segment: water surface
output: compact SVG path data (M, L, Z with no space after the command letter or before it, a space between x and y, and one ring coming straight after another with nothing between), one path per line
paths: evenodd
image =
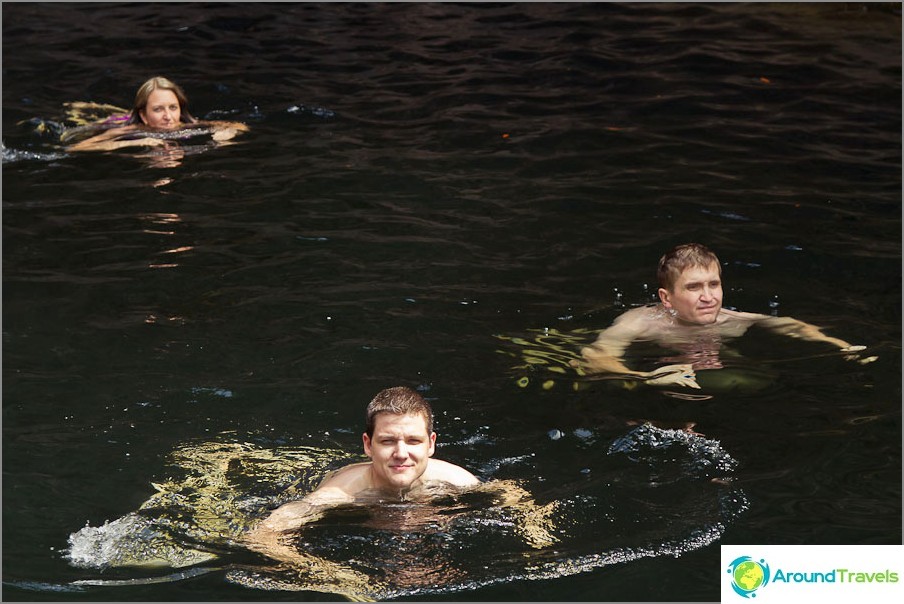
M5 4L3 8L3 597L30 600L318 600L331 594L260 590L217 572L163 584L70 587L73 581L143 578L147 571L81 568L65 557L71 534L131 515L174 473L172 454L188 443L244 443L270 451L305 446L358 451L365 403L384 386L418 387L435 405L441 457L468 466L484 479L519 479L541 502L561 501L568 547L537 562L535 573L508 560L496 576L468 563L446 590L394 592L392 597L469 600L716 600L719 593L719 543L901 543L901 34L899 5L803 4ZM736 369L768 379L764 388L708 388L703 400L685 400L656 389L599 382L574 390L571 377L540 366L525 374L519 343L550 329L575 348L627 308L653 300L656 261L668 247L692 239L710 245L722 259L728 307L805 319L880 356L873 364L847 362L831 348L754 331L733 344ZM253 128L238 145L189 154L177 167L161 168L125 153L68 155L28 120L57 118L68 100L127 104L141 81L159 73L185 86L197 117L242 120ZM625 458L608 453L647 421L663 430L691 428L733 460L727 492L690 465L668 463L675 450ZM481 516L462 519L453 541L482 561L494 555L490 537L472 529ZM639 347L629 362L654 365L657 352ZM649 547L654 555L604 559L615 551ZM606 542L605 516L623 531ZM229 561L249 562L237 547Z

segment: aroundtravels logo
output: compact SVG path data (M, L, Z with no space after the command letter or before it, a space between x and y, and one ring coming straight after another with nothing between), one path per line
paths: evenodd
M732 561L726 571L731 577L731 585L734 592L745 598L755 598L757 590L768 585L770 578L770 567L764 560L756 561L748 556L740 556Z
M799 604L803 601L863 601L872 604L899 604L904 598L904 545L726 545L722 544L719 568L721 601L726 603L763 602L767 604Z

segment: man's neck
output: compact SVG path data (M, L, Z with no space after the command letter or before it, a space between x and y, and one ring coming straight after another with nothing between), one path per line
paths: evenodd
M371 466L368 475L368 480L371 492L397 501L407 501L418 498L420 491L422 491L423 483L420 479L417 480L409 486L401 489L388 485L380 485L376 480Z

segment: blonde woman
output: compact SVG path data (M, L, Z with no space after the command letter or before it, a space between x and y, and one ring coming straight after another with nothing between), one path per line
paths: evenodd
M209 133L213 141L220 143L231 140L240 132L249 131L248 125L238 122L212 121L198 121L187 110L188 100L181 87L164 77L157 76L149 79L138 89L132 111L127 115L113 115L97 125L106 129L101 133L68 146L67 151L108 151L128 147L174 146L175 140ZM115 125L124 122L122 126Z

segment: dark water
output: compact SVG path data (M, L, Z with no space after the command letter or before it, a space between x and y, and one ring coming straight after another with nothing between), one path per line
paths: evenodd
M357 450L364 406L378 390L398 383L420 388L436 407L440 457L468 466L483 478L520 479L539 501L560 503L563 543L519 562L517 547L467 517L452 531L454 564L446 591L399 589L391 597L468 600L718 600L719 543L901 544L901 30L899 5L746 4L3 4L3 598L24 600L318 600L334 594L256 590L218 571L172 583L63 589L75 580L146 578L148 570L78 568L64 556L70 534L138 511L173 469L172 452L188 443L244 442L271 451L302 445ZM533 339L551 329L573 344L608 325L624 308L652 300L656 260L668 246L692 240L709 244L723 261L727 306L806 319L880 357L868 365L845 361L832 348L754 331L735 343L734 369L757 383L704 389L705 400L684 400L655 389L598 382L574 391L569 375L516 369L522 350L511 338ZM22 120L58 117L66 100L128 104L139 83L159 72L184 85L198 117L242 120L253 128L237 145L196 153L167 169L125 154L69 156ZM417 543L360 529L373 557L400 547L421 555ZM712 443L732 466L701 470L700 443ZM693 425L700 438L634 431L646 421L665 430ZM642 349L628 362L653 364ZM226 561L249 561L233 546Z

